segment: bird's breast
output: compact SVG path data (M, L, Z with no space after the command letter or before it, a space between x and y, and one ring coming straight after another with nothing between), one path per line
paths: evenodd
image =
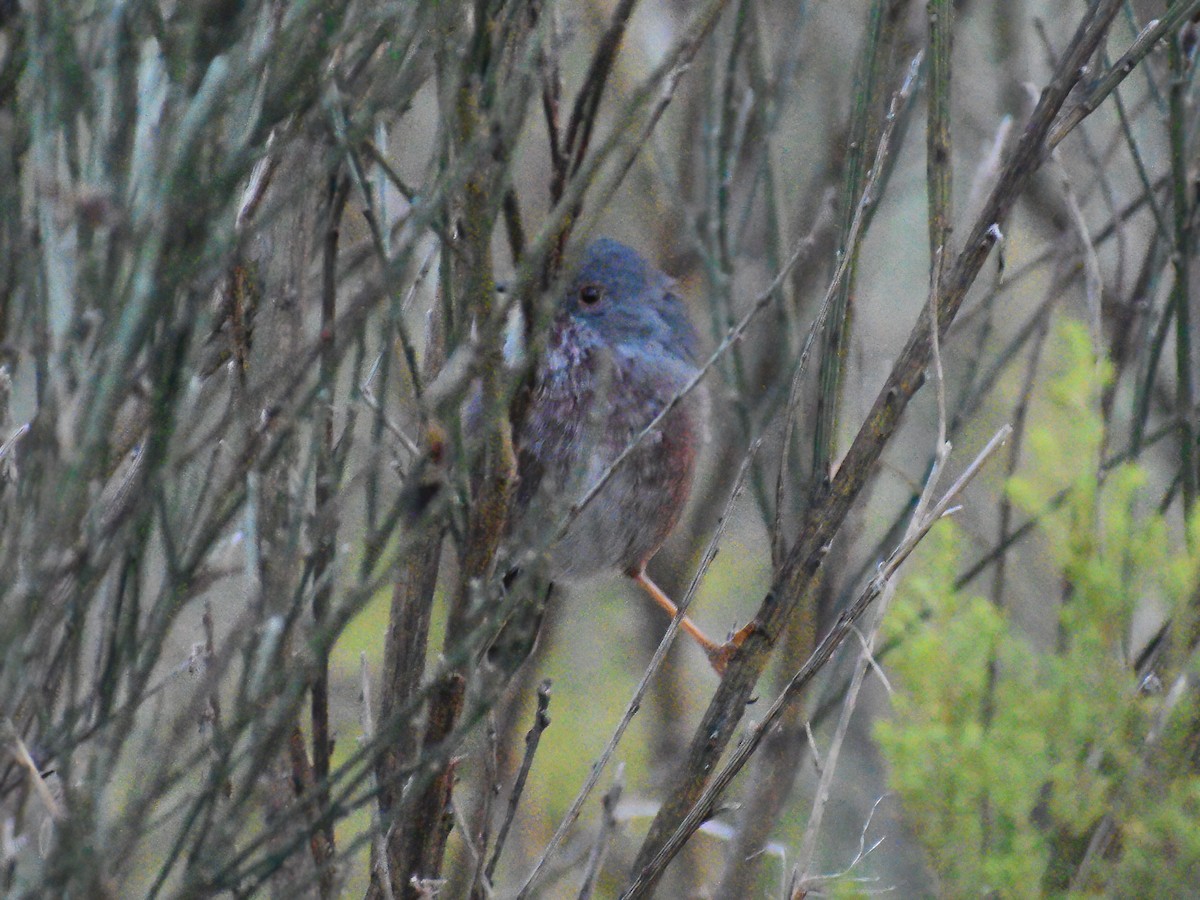
M543 510L564 509L604 479L604 483L567 534L555 556L562 577L581 576L609 568L631 568L645 561L659 546L675 524L687 500L695 466L704 405L694 396L685 397L649 433L642 434L676 396L695 370L676 361L657 360L561 339L551 344L538 375L519 444L522 459L519 507L536 506L539 519Z

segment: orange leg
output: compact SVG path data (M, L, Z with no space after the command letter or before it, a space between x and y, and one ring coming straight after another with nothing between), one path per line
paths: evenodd
M711 639L686 615L680 619L680 626L701 646L717 675L723 675L729 661L744 641L755 629L753 621L741 629L725 644L719 644ZM643 569L629 573L629 577L647 592L649 596L673 618L678 614L678 608L671 600L646 574Z

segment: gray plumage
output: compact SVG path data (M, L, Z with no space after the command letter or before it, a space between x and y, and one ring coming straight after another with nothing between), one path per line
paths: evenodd
M547 536L555 531L571 504L586 493L618 456L696 373L697 338L671 280L629 247L604 238L589 246L560 300L517 443L520 479L514 518L519 534ZM690 491L705 410L703 398L694 390L637 446L549 552L551 578L568 581L615 570L630 574L639 573L675 526Z

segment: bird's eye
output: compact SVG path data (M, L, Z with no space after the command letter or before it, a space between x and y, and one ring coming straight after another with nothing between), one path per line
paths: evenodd
M585 284L579 288L579 298L580 302L584 307L589 308L596 306L602 298L602 293L600 288L594 284Z

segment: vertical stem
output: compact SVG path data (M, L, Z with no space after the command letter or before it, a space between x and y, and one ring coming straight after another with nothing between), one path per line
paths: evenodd
M882 86L881 75L893 45L899 8L906 5L902 0L874 0L869 15L860 67L856 73L854 104L848 137L848 145L841 196L842 217L836 265L844 252L854 253L828 317L820 366L816 421L814 426L812 483L814 492L826 481L836 450L837 419L852 312L852 298L856 280L857 252L849 250L847 242L851 226L857 211L877 136Z
M1169 47L1170 80L1168 121L1172 171L1174 248L1173 261L1174 282L1170 302L1175 312L1176 336L1176 415L1179 423L1183 506L1185 519L1190 513L1196 501L1197 481L1195 450L1195 428L1192 419L1194 392L1190 323L1189 256L1191 237L1187 143L1186 139L1188 124L1185 117L1187 82L1187 61L1181 45L1181 34L1177 31L1171 35Z
M837 470L821 503L812 509L754 618L762 630L747 640L713 696L637 855L631 879L622 896L629 900L650 895L671 858L711 809L704 794L709 778L733 736L766 663L773 642L812 589L829 546L896 431L906 407L922 384L932 355L931 307L925 306L861 428ZM1084 16L1014 148L1008 156L943 285L936 321L942 335L949 329L992 249L1016 202L1047 154L1046 138L1070 91L1077 85L1085 62L1093 55L1120 7L1120 0L1097 0Z
M312 568L314 591L312 605L314 628L319 630L326 618L332 589L329 567L333 559L337 527L333 501L336 496L333 426L333 395L335 387L337 360L334 352L337 305L337 259L340 234L340 223L348 192L348 180L335 174L330 175L327 217L323 245L319 379L322 402L316 464L314 524L315 540ZM312 686L311 703L313 766L318 814L324 819L323 831L329 847L334 847L333 818L324 816L329 800L328 781L332 751L329 723L329 688L328 653L321 649ZM323 895L332 895L332 869L321 872Z
M451 165L464 162L469 173L459 194L449 199L447 206L456 253L443 253L445 282L454 289L454 318L461 337L470 322L479 327L477 353L480 388L482 451L471 464L473 489L460 556L460 574L448 613L443 646L451 659L481 621L477 601L478 588L489 579L505 523L516 468L506 404L507 388L502 349L503 333L494 321L495 289L490 246L499 206L491 201L499 186L498 171L504 160L477 150L479 138L489 127L487 101L505 75L499 50L507 36L495 33L484 3L476 3L473 32L466 38L463 65L446 68L454 77L444 93L444 110L449 122L448 153ZM441 765L414 799L411 814L400 824L399 863L390 870L394 892L415 899L422 885L440 879L452 819L450 811L455 778L454 760ZM422 748L433 753L452 737L462 715L473 663L469 659L443 676L432 691ZM449 7L446 16L457 15Z
M928 5L929 36L930 40L927 147L927 183L929 210L928 220L932 282L935 296L940 294L941 279L949 258L948 240L950 235L952 214L952 175L950 117L953 4L950 0L931 0Z

